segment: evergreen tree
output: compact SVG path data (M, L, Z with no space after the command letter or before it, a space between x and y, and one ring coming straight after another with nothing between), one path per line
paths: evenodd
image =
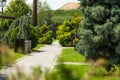
M111 64L115 64L120 63L120 0L81 0L81 6L82 4L81 10L84 16L84 18L80 24L79 31L78 31L80 38L79 42L76 46L77 51L78 51L86 57L86 59L91 59L95 60L101 57L106 58Z

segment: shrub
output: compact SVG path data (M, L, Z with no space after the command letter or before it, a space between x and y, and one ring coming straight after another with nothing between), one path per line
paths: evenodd
M120 16L120 10L119 6L120 2L119 0L96 0L82 0L81 2L82 6L81 8L84 15L84 19L81 22L81 24L79 30L79 34L80 38L79 42L76 47L78 52L84 55L87 59L91 59L96 60L100 58L101 57L105 58L109 60L111 64L119 64L120 62L120 17L117 16Z
M65 35L60 35L59 37L59 41L62 46L71 46L72 34L73 33L66 32Z
M32 34L28 35L30 40L32 41L32 47L33 49L36 45L37 47L39 35L39 32L36 27L32 26L30 26L31 32L31 33Z
M37 45L39 36L38 31L37 29L29 24L29 20L28 16L23 16L19 18L12 22L10 26L8 31L6 33L3 39L4 43L10 45L8 46L13 47L14 39L20 39L31 40L32 42L32 48L36 46Z
M51 31L50 26L44 25L40 27L39 33L40 37L38 41L39 43L46 44L51 44L52 42L52 36L53 38L52 33L52 29Z
M80 20L81 20L80 16L74 15L73 19L70 21L64 21L64 23L62 25L58 26L57 35L57 37L59 41L62 46L71 46L71 43L73 39L73 37L76 33L77 28L79 25Z
M12 48L13 47L13 43L16 38L17 40L17 34L19 30L19 27L17 27L12 31L14 32L11 32L10 40L9 44Z
M39 34L37 29L34 27L30 25L30 29L31 31L29 35L28 34L29 40L33 41L32 42L32 48L34 48L38 43ZM17 40L17 34L19 30L19 27L16 27L11 34L10 41L10 43L9 43L11 47L13 47L13 43L16 38Z

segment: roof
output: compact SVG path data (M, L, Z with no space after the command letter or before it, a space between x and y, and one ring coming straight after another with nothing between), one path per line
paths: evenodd
M79 9L80 7L80 2L69 2L67 3L60 8L60 10L66 10Z

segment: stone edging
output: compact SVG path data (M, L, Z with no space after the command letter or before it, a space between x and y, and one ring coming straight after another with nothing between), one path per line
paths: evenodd
M67 65L91 65L88 63L76 62L56 62L55 66L56 65L64 64Z

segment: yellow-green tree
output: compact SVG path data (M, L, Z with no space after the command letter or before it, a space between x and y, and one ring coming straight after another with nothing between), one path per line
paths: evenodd
M59 41L62 46L69 46L73 45L71 44L73 36L75 35L73 34L76 34L78 26L79 26L79 22L81 21L81 17L79 15L78 17L76 13L73 17L73 19L69 21L64 21L62 25L58 26L57 35L57 37Z
M44 25L40 27L39 32L39 37L40 37L38 41L39 43L46 44L51 44L52 42L52 36L53 38L52 33L51 27L46 25L45 23Z

